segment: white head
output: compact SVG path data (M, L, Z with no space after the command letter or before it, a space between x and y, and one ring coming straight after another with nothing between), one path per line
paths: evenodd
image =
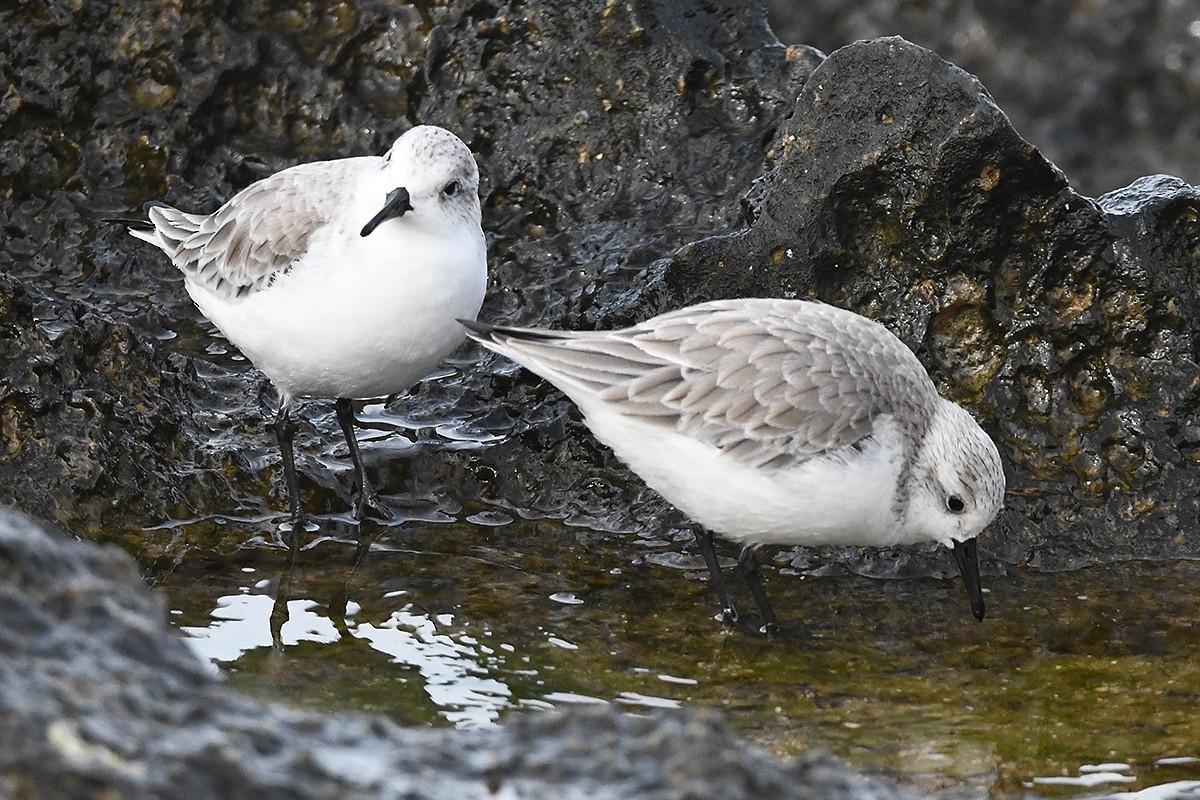
M362 227L361 236L370 236L381 226L393 219L402 219L409 225L444 227L448 225L466 225L476 229L480 228L479 174L477 165L468 147L454 134L440 127L423 125L411 129L398 138L380 163L381 175L372 184L381 187L380 210Z
M975 616L982 620L984 612L975 546L975 538L997 515L1003 506L1005 479L998 451L993 441L964 408L941 398L930 426L915 456L906 516L906 527L913 540L934 540L951 548L966 583Z
M994 443L967 411L952 402L941 399L929 429L916 452L906 521L914 540L933 540L949 546L976 537L997 515L1003 504L1005 480L998 451Z

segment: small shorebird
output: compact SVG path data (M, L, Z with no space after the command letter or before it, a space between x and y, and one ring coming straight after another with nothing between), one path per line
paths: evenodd
M404 133L383 157L359 157L311 163L285 169L244 189L212 214L190 214L162 204L149 209L150 227L129 232L161 249L184 274L186 290L203 314L277 386L280 400L274 428L281 450L294 530L302 529L306 514L298 489L292 443L295 428L289 412L296 397L334 398L337 419L348 443L359 491L354 512L360 520L369 509L390 517L368 480L355 436L352 400L385 396L407 390L465 338L456 318L476 316L486 289L486 255L478 194L479 172L471 152L457 136L439 127L419 126Z
M885 546L934 541L950 547L962 574L976 619L984 618L975 539L1002 508L1005 481L996 445L964 409L940 397L919 359L884 326L849 311L816 302L770 299L712 301L674 311L620 331L572 332L506 327L463 320L473 339L523 365L555 385L579 406L590 430L651 487L702 526L699 542L725 617L735 623L739 617L722 576L712 538L713 533L742 545L738 563L770 632L779 626L759 576L756 552L759 546L843 544Z

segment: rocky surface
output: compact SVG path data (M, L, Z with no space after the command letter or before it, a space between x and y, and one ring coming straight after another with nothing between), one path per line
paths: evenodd
M198 420L187 388L197 377L184 358L158 359L139 333L127 323L81 303L71 304L53 326L40 326L34 316L31 292L11 276L0 274L0 406L4 483L0 499L56 521L80 535L102 539L114 526L143 524L148 508L178 514L203 503L209 494L230 492L218 469L196 470L195 464L242 463L232 451L223 455L201 453L203 438L198 431L181 427Z
M1087 196L1099 196L1151 173L1170 173L1196 184L1200 177L1200 5L1189 0L1096 0L1042 4L928 2L924 0L871 0L849 4L835 0L772 0L768 4L770 24L782 42L811 44L827 54L856 40L898 35L929 49L980 78L1025 140L1036 144L1069 177L1073 187Z
M170 268L106 218L133 215L149 199L207 211L257 177L299 161L379 151L413 122L443 124L462 134L480 158L493 279L485 317L566 327L619 325L693 300L736 294L812 295L883 319L916 350L945 391L971 408L1001 443L1011 487L1006 511L983 545L992 560L1057 569L1101 559L1198 556L1195 265L1200 262L1200 202L1192 175L1148 177L1092 200L1067 181L1085 155L1143 172L1189 166L1195 115L1138 123L1136 141L1112 159L1116 129L1051 99L1038 112L1048 126L1012 126L980 82L931 52L894 38L858 44L831 54L778 44L759 5L616 1L589 15L567 1L426 4L149 2L114 6L54 0L0 8L0 483L3 501L92 538L119 541L142 560L244 546L244 533L196 523L170 533L160 523L278 507L279 476L260 378L202 324ZM455 796L567 795L581 787L618 796L792 796L829 762L780 765L735 744L712 716L632 718L611 711L521 718L502 733L403 732L380 720L302 716L229 694L164 626L161 603L139 587L128 559L47 535L7 515L0 527L4 656L0 658L0 791L27 797L93 796L109 785L126 794L333 796L435 796L426 775L454 775ZM450 516L480 504L615 532L661 526L665 509L589 438L561 396L506 363L470 352L452 362L458 372L393 401L413 440L407 470L377 463L383 493L426 500ZM330 473L337 425L315 404L299 440L313 510L345 508L347 487ZM1118 43L1181 29L1160 13L1120 16ZM931 570L848 551L833 556L868 572ZM1193 59L1184 70L1141 97L1191 96ZM1044 131L1070 164L1066 177L1036 149ZM1119 83L1114 71L1090 84L1093 99ZM987 46L1006 66L1019 59L997 38ZM1185 160L1143 143L1156 130ZM465 437L451 445L432 428L449 425ZM845 779L848 793L888 795Z
M428 11L339 4L334 14L276 6L233 11L152 3L106 13L57 5L4 13L6 95L3 105L4 228L9 376L2 389L7 500L95 537L135 524L206 516L220 506L261 511L280 489L259 377L228 356L201 324L167 265L103 218L157 198L208 209L256 176L301 159L377 151L414 119L461 131L481 158L493 277L486 318L574 327L622 324L692 300L736 294L809 294L879 317L916 348L945 389L972 408L1003 443L1012 488L1007 512L985 548L1001 561L1062 568L1101 558L1197 555L1189 320L1196 300L1183 276L1196 260L1196 199L1190 185L1158 179L1091 201L1017 133L977 80L925 50L894 39L843 48L823 63L817 51L779 46L758 10L733 4L682 15L668 3L616 4L581 20L567 4L439 6ZM479 437L504 436L494 447L448 450L420 433L407 475L382 475L384 488L460 509L482 499L532 513L589 519L609 530L641 529L664 511L583 432L558 394L496 359L475 371L473 355L456 363L472 368L454 379L421 386L397 402L416 428L453 419ZM309 468L307 492L319 510L343 507L347 488L320 468ZM302 468L330 455L332 419L319 408L302 444Z
M48 531L14 513L0 509L0 605L5 619L0 641L0 796L15 798L167 797L208 798L464 798L822 798L830 800L900 800L906 794L855 776L829 757L816 755L796 761L779 761L740 742L715 713L656 713L638 717L607 707L519 715L499 728L468 731L399 728L382 717L302 713L258 703L229 690L167 624L163 599L143 586L132 559L115 547L103 548Z

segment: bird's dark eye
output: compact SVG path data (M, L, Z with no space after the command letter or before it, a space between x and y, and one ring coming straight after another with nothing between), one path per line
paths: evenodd
M965 504L962 498L957 495L948 496L947 503L946 503L948 510L954 513L960 513L965 510Z
M456 194L460 187L458 181L450 181L443 189L444 196L450 197Z

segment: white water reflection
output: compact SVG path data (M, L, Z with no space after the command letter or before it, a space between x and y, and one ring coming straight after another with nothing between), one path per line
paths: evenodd
M360 619L361 605L349 600L336 624L324 606L309 599L293 599L281 604L262 591L264 582L260 581L238 593L218 598L208 626L180 626L188 643L199 656L211 662L233 665L248 653L262 648L295 646L304 643L333 644L345 637L361 640L402 668L397 680L407 681L412 669L420 675L422 689L444 719L458 727L491 726L507 708L546 708L584 703L614 703L623 707L680 708L681 701L651 693L619 691L609 699L547 688L540 698L517 697L506 679L525 681L538 678L539 671L511 643L490 641L487 633L472 635L450 614L427 615L408 603L382 621ZM631 671L659 685L670 684L697 685L694 679L678 678L641 667ZM543 630L541 640L555 649L575 651L581 646ZM406 591L392 591L386 597L401 597Z
M398 610L380 624L352 620L359 605L348 602L345 629L350 636L368 642L372 648L390 657L391 662L415 668L424 680L424 690L446 720L460 727L490 725L511 702L511 687L495 677L488 668L502 664L502 657L464 632L452 634L438 631L453 624L453 615L429 616L406 609ZM181 628L189 645L202 658L216 662L233 663L252 650L273 646L272 616L278 612L274 598L263 594L246 593L218 598L212 623L206 627L186 626ZM286 617L278 630L278 645L291 646L304 642L333 643L343 637L332 621L320 613L317 602L296 598L286 602ZM511 652L512 647L500 646L500 650Z
M1026 786L1055 786L1085 788L1095 788L1114 783L1131 783L1140 779L1134 774L1132 765L1120 762L1081 766L1076 776L1054 776L1036 777ZM1174 780L1133 791L1103 791L1097 794L1076 795L1082 800L1200 800L1200 780ZM1164 757L1155 761L1155 767L1189 766L1197 763L1196 757Z
M1124 792L1106 795L1101 800L1191 800L1200 797L1200 781L1173 781L1169 783L1165 783L1139 790L1139 792Z
M1200 797L1200 780L1182 780L1150 787L1134 792L1126 792L1108 795L1099 800L1191 800Z
M650 695L629 691L622 691L616 698L617 703L623 705L641 706L651 708L681 708L682 704L678 700Z
M1114 772L1092 772L1074 776L1058 776L1036 777L1031 782L1035 785L1053 785L1083 787L1092 787L1114 783L1130 783L1136 780L1135 776Z
M457 639L438 631L433 618L406 610L395 611L383 625L362 624L351 629L352 636L370 641L373 648L391 656L394 662L416 667L425 680L425 690L447 720L459 726L489 725L497 719L501 710L509 704L512 693L509 686L489 674L478 662L494 658L494 650L481 647L475 639L462 633ZM439 615L436 620L443 625L450 625L451 615Z
M197 654L206 659L219 662L233 662L252 649L272 646L271 618L275 605L273 597L259 594L242 594L218 598L216 609L211 612L214 622L207 627L182 627L187 642ZM289 646L306 641L330 644L341 637L330 620L313 611L318 604L312 601L296 599L287 602L287 618L280 629L281 644Z

